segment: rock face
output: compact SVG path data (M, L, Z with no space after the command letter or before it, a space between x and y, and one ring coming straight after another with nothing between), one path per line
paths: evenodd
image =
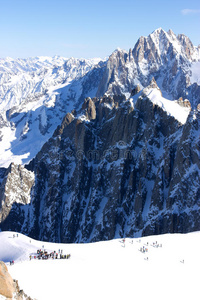
M38 239L59 242L85 242L109 239L126 236L130 237L171 232L185 232L200 230L200 188L199 184L200 176L200 116L199 111L191 111L190 107L163 99L155 80L152 80L148 88L140 91L128 100L121 96L106 96L98 98L87 98L83 104L81 110L68 113L54 133L53 137L45 144L34 160L26 166L27 172L34 173L35 180L30 193L31 200L21 203L15 203L9 213L0 226L1 230L17 230ZM181 123L175 117L186 113L188 117L186 122ZM155 96L160 100L155 103ZM164 107L171 107L165 111Z
M5 173L4 171L4 176L2 182L0 186L0 200L1 198L0 207L0 222L4 221L10 213L11 209L15 216L17 212L17 207L21 204L25 205L30 203L31 197L31 189L33 185L34 181L34 174L22 166L20 165L16 165L12 163ZM10 221L15 223L15 224L16 230L18 229L17 222L16 224L13 215L13 220ZM16 205L16 211L14 208Z
M34 299L29 296L22 290L20 288L17 280L13 280L14 286L14 295L13 300L37 300L35 299Z
M155 78L164 96L169 99L177 99L181 97L189 99L193 108L196 108L198 103L200 102L200 97L197 91L200 87L194 82L193 75L194 71L192 66L199 62L200 58L199 48L193 46L189 38L182 34L177 36L170 29L167 33L163 29L159 28L146 37L140 37L133 49L131 49L127 52L119 49L112 53L108 60L104 74L102 78L98 89L97 96L102 96L105 92L109 95L122 94L128 95L131 93L133 86L146 87L153 76ZM198 78L199 75L194 75Z
M8 300L10 299L15 300L32 300L32 298L26 295L23 290L20 290L17 280L13 280L8 271L7 267L4 262L0 261L0 296L2 296L6 298Z
M2 295L9 299L12 299L14 290L14 285L13 280L9 273L8 274L8 270L5 264L6 263L4 263L0 261L0 295Z

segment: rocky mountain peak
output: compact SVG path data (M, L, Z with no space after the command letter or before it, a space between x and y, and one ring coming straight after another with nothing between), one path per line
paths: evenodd
M173 56L177 55L181 55L191 60L195 51L194 47L192 43L189 38L182 34L179 34L177 37L171 29L167 32L162 29L163 28L159 28L146 37L141 37L138 41L133 51L135 54L135 58L139 62L143 60L143 59L147 59L149 63L151 62L163 63L167 59L167 55L171 52L173 52ZM151 60L153 56L155 60Z
M173 36L171 37L175 36L174 31L173 33L172 29L170 29L167 31L168 35Z
M151 79L151 81L148 87L150 88L154 88L159 89L159 88L156 81L154 77Z
M160 63L160 55L164 52L166 51L169 46L169 41L168 34L161 28L159 28L152 33L147 37L140 37L133 50L135 60L139 63L140 61L141 63L143 59L145 59L150 63L156 63L154 62Z
M114 64L119 65L117 64L124 62L124 64L127 56L127 51L123 50L119 48L117 48L109 57L108 62L112 63L110 64Z
M168 40L175 35L174 34L171 29L170 34L167 34L169 33L165 31L161 28L159 28L154 31L148 36L147 37L148 40L150 40L150 39L156 43L154 44L158 44L156 45L161 48L164 46L161 44L165 44L166 45Z
M183 34L179 34L177 37L177 39L180 43L184 50L184 52L188 59L191 59L195 51L194 47L191 41L188 37Z
M188 99L184 99L184 101L182 97L181 97L177 100L175 101L182 107L190 108L191 110L191 104L189 100Z
M162 97L162 93L159 87L158 86L156 81L154 77L152 77L152 78L149 85L145 88L144 87L143 93L145 94L146 93L147 95L150 89L155 89L159 91L161 97Z
M96 119L96 108L94 103L92 99L89 97L90 98L86 98L82 106L82 110L85 110L85 115L88 120L91 120Z

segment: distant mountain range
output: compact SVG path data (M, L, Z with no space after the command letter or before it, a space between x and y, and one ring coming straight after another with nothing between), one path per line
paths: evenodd
M170 30L166 32L159 28L147 37L140 37L134 48L127 51L117 49L105 60L95 59L91 60L55 57L43 57L13 60L9 58L0 60L0 112L0 163L2 167L0 171L1 184L0 189L0 229L19 231L39 239L60 242L86 242L125 236L137 236L170 232L187 232L200 229L199 213L200 197L200 70L200 47L193 46L189 38L182 34L177 36Z
M177 36L170 30L166 32L161 29L157 29L147 37L140 37L134 48L127 51L116 49L107 60L94 59L90 60L58 57L41 57L26 59L18 59L14 60L9 58L0 60L0 166L8 167L11 162L26 163L34 158L43 145L52 135L55 129L61 122L66 113L80 106L86 97L100 97L104 95L124 95L129 98L132 90L138 83L141 88L148 86L153 76L166 99L176 100L181 97L190 101L194 110L200 101L199 75L200 71L200 47L193 46L189 38L182 34Z

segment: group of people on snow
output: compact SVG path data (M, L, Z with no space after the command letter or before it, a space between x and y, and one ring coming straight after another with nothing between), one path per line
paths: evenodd
M31 261L32 257L34 259L69 259L71 256L71 254L66 254L68 255L63 254L63 251L61 250L58 251L58 253L55 251L48 253L48 251L39 249L37 251L37 255L31 255L31 253L29 257Z

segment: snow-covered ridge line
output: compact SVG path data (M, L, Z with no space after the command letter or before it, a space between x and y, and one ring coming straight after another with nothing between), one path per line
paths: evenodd
M99 63L100 59L81 59L71 58L67 59L62 57L35 57L37 58L19 59L14 60L8 59L0 59L0 70L1 74L0 79L0 111L11 109L13 107L20 104L25 100L29 101L28 98L36 96L41 93L45 94L50 87L56 87L57 85L65 83L65 85L71 82L72 80L77 79L83 76L97 64Z
M186 123L188 117L191 110L191 105L188 99L183 100L182 98L181 98L177 100L170 100L163 97L162 93L156 82L154 78L152 78L151 83L145 88L144 88L140 91L139 92L140 88L141 87L137 86L138 91L132 98L131 96L129 100L133 108L136 102L146 98L147 97L153 104L158 106L170 116L174 118L180 123L183 125Z
M189 38L183 34L180 34L176 35L170 28L167 32L161 28L159 28L155 30L146 38L151 38L154 42L157 48L160 55L164 53L167 50L165 46L165 39L166 39L172 44L176 51L180 54L184 53L187 48L186 52L188 55L189 53L187 47L189 46L188 45L194 49L190 53L191 54L187 56L192 61L200 60L200 47L192 45L192 44Z
M4 58L0 58L0 72L6 72L6 71L15 73L22 72L33 72L45 67L49 67L51 68L61 66L66 62L69 61L73 62L74 61L88 62L87 63L92 65L97 64L103 59L99 58L84 59L84 58L79 59L72 57L69 58L58 56L51 57L47 56L39 56L37 57L30 57L25 59L21 58L17 58L15 59L8 57Z
M179 122L182 124L185 124L187 120L189 114L191 110L191 106L185 107L178 104L178 101L174 101L166 99L167 98L162 97L160 90L155 88L152 88L145 91L145 93L154 105L157 105L165 111L169 116L173 117Z

